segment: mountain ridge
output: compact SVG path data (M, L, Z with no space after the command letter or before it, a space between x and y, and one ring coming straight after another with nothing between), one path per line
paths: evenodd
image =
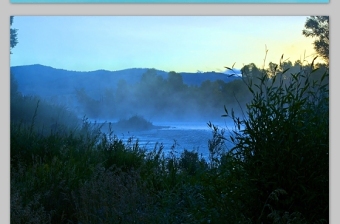
M149 68L130 68L121 70L111 71L103 69L100 69L92 71L74 71L38 64L31 65L11 66L10 71L14 77L18 85L18 90L26 95L33 95L35 94L42 95L42 93L49 95L56 91L61 91L60 94L65 92L69 93L77 89L87 89L95 93L97 89L102 89L115 88L121 79L125 80L128 84L132 84L138 82L141 78L143 74L149 70ZM188 72L177 72L182 76L184 84L191 86L200 86L203 82L208 80L211 81L221 80L227 83L240 77L229 77L223 73L215 72L190 73ZM166 79L169 72L155 69L156 73Z

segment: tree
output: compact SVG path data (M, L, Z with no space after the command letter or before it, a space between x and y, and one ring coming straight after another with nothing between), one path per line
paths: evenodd
M10 49L12 49L18 44L17 35L17 29L10 28ZM13 16L10 16L10 26L12 26L13 20ZM12 54L11 50L10 53L11 54Z
M328 65L329 61L329 16L311 16L309 17L308 17L305 24L305 28L302 32L304 36L309 37L315 37L314 46L314 48L319 55L325 60Z
M11 93L11 97L15 97L18 96L18 86L17 82L12 74L10 77L10 84L11 88L10 89ZM18 42L17 37L17 29L14 29L10 28L10 49L14 48ZM12 26L13 20L13 16L10 16L10 26ZM10 53L11 54L12 54L11 50Z
M176 92L180 91L184 89L184 85L182 75L177 73L173 71L172 71L168 73L168 84L172 92Z
M253 63L249 63L251 64L245 65L241 70L243 79L244 78L249 78L253 79L257 77L260 77L261 72L259 68L257 68L257 66Z

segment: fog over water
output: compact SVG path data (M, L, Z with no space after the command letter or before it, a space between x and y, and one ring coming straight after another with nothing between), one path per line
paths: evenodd
M225 113L224 108L235 109L235 113L239 113L242 106L250 99L247 87L239 75L210 72L200 73L186 73L166 72L155 69L130 69L113 73L108 71L98 71L86 73L65 70L39 65L12 67L13 77L17 83L18 91L25 96L35 95L49 103L59 104L77 116L79 121L86 117L90 123L104 124L103 133L109 133L109 123L115 125L112 129L114 136L126 142L131 138L138 140L139 146L148 150L154 149L156 145L162 144L163 152L167 153L172 149L180 154L185 149L189 151L195 150L204 157L208 157L209 149L209 140L213 140L213 130L208 126L209 122L222 128L230 128L234 125L221 116ZM56 111L55 109L43 110L39 108L38 117L44 119L43 126L53 127L57 124L69 124L70 118L63 116L64 110ZM33 116L35 107L33 107L29 118ZM227 145L227 149L232 147Z
M132 139L132 143L135 143L138 139L138 144L143 148L147 150L152 150L156 147L163 146L163 151L166 155L173 151L178 155L185 150L198 152L197 153L207 160L209 156L209 149L208 142L213 139L213 132L206 122L201 121L191 122L183 122L163 121L159 122L153 122L153 125L162 127L148 130L115 130L113 127L113 134L119 139L123 140L124 143L128 143L128 141ZM229 122L223 122L222 119L218 122L212 122L213 125L217 126L221 129L227 129L225 133L225 137L229 137L228 129L232 130L233 124ZM231 148L232 144L226 141L225 144L227 150ZM109 131L103 131L107 133Z

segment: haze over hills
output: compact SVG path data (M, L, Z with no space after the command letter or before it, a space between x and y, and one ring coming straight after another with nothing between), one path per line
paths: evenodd
M56 95L66 95L74 93L75 89L83 89L95 95L99 94L98 90L113 88L116 88L119 80L124 80L129 84L133 84L139 81L144 73L147 72L148 68L133 68L116 71L99 70L86 72L64 70L42 65L36 64L35 65L15 66L10 68L11 73L14 77L18 85L18 90L25 95L36 95L44 97L50 97ZM204 81L208 80L212 81L221 80L227 83L241 78L237 76L229 76L223 73L215 72L204 72L196 73L178 72L182 75L183 83L189 86L200 86ZM168 72L156 69L157 74L167 79Z
M79 117L85 115L90 118L97 119L119 119L128 116L139 115L156 119L170 118L186 120L196 117L204 118L208 115L214 113L213 116L218 117L223 109L223 105L230 102L235 91L243 97L242 90L232 81L240 81L241 77L217 72L177 73L145 68L133 68L117 71L100 70L85 72L64 70L36 64L37 65L17 66L11 67L11 75L14 79L17 85L17 89L23 96L37 96L51 103L64 106L75 112Z

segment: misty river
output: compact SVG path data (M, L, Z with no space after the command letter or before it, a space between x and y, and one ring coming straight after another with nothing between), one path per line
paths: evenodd
M138 138L138 142L141 147L149 150L153 150L156 144L162 144L164 147L163 152L167 155L171 150L175 146L174 150L178 155L185 150L198 152L198 155L203 157L203 158L207 159L209 155L208 142L210 140L213 138L213 132L207 123L189 122L177 122L173 123L159 122L155 122L154 125L159 126L167 126L163 128L139 131L113 131L114 136L115 135L125 143L132 137L133 141L131 142L134 143ZM217 126L221 128L226 128L226 124L218 124ZM227 149L232 147L231 143L226 142ZM227 137L228 131L225 132L225 137ZM215 123L212 124L216 125Z

